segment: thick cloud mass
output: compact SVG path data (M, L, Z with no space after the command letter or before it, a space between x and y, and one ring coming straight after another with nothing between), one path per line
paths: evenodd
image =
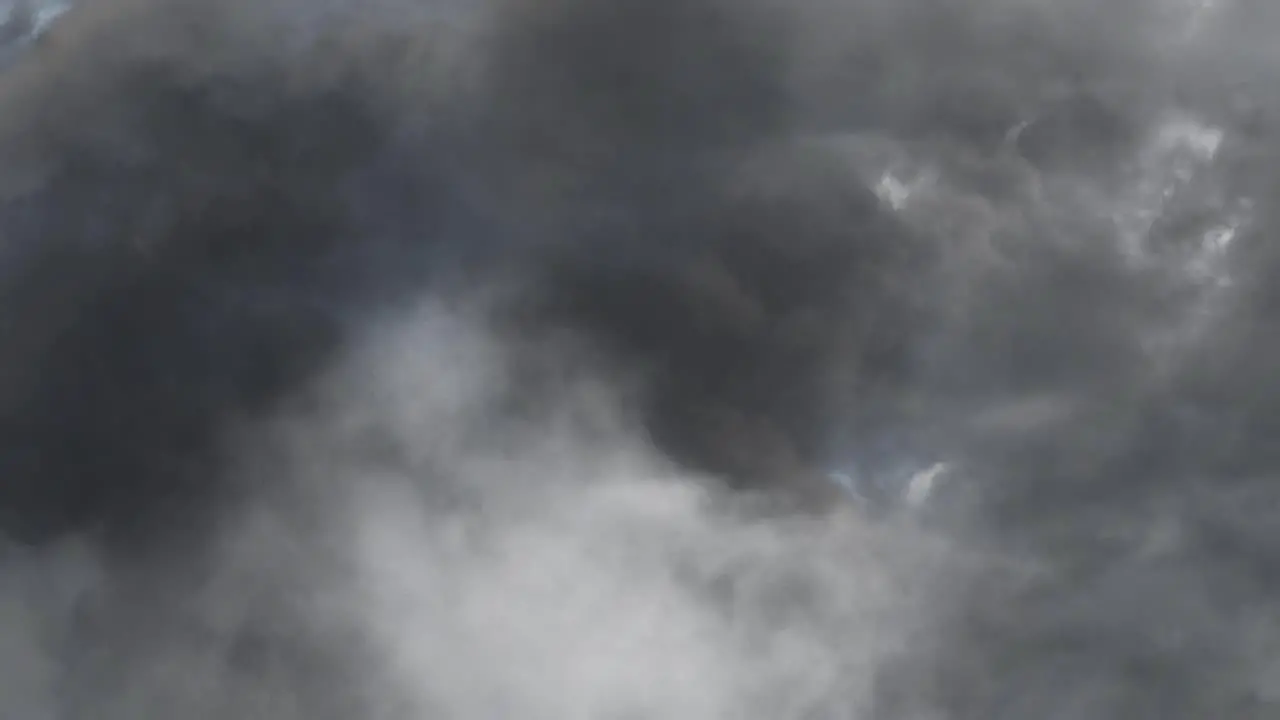
M1276 100L1265 3L858 0L776 3L767 0L335 1L86 0L2 62L0 108L0 717L44 718L812 718L992 720L1272 717L1279 707L1275 424L1273 208Z

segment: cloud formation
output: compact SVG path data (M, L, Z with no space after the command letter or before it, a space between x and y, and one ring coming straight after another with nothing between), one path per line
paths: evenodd
M747 718L1255 718L1274 710L1272 412L1270 207L1275 106L1269 57L1253 34L1275 22L1256 2L839 1L555 0L203 3L187 0L83 0L0 75L0 563L0 714L26 717Z

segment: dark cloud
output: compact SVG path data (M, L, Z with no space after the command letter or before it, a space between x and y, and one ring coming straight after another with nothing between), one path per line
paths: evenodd
M145 21L111 16L116 23L178 23L196 49L121 50L145 31L70 27L10 78L9 102L40 116L59 108L51 127L21 127L39 183L10 196L9 332L20 339L11 351L7 502L14 532L34 538L100 524L109 535L149 533L156 522L183 528L213 502L219 432L229 421L261 414L306 383L363 317L423 289L431 269L455 273L486 242L507 248L497 259L531 281L534 326L559 325L584 334L636 371L652 375L645 412L657 444L693 466L744 478L771 464L773 477L818 460L820 430L835 410L826 400L866 343L887 373L900 361L882 321L905 274L908 237L852 175L781 140L788 113L778 45L738 12L710 3L661 2L516 8L499 24L481 86L458 101L473 128L423 127L411 111L391 115L377 82L357 66L325 78L298 77L309 57L236 56L233 12L144 7ZM505 227L464 218L477 212L504 218ZM488 188L478 200L463 195L468 184Z
M270 490L262 476L235 472L234 433L271 420L367 339L367 328L430 295L484 310L528 375L527 404L562 371L516 349L570 341L632 400L648 440L665 458L736 487L800 494L817 504L840 502L823 477L836 460L889 448L887 464L943 459L955 468L930 511L953 542L1035 566L1033 577L986 569L961 578L926 637L884 668L877 718L1262 718L1277 702L1267 660L1275 582L1273 410L1278 406L1268 325L1275 307L1268 199L1273 188L1270 71L1248 29L1271 21L1243 1L1191 25L1165 3L930 2L775 5L693 0L382 4L357 16L310 3L84 2L0 78L0 528L18 554L85 537L114 563L110 598L67 621L67 654L82 655L64 717L87 717L114 686L88 644L163 657L176 632L134 633L141 626L184 627L155 581L202 557L236 509ZM268 598L268 618L221 650L247 679L279 667L284 686L353 672L291 636ZM1208 119L1225 129L1220 151L1191 170L1166 169L1156 130L1174 114ZM1239 206L1253 209L1217 262L1233 282L1221 287L1192 278L1187 262ZM899 212L872 188L904 167L924 178Z

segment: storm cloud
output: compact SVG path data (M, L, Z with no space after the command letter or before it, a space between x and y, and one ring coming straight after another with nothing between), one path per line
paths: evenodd
M1249 718L1270 716L1276 696L1274 409L1270 219L1276 107L1262 4L1177 2L569 0L203 3L192 0L84 0L21 49L0 77L0 611L0 712L26 717L749 718Z

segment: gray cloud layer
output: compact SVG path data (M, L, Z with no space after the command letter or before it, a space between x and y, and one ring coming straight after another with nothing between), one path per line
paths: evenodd
M1270 207L1275 106L1266 3L858 0L793 3L662 0L328 3L309 1L84 0L0 75L0 528L7 539L0 582L0 715L36 718L258 717L517 718L1262 718L1276 709L1272 423ZM939 461L944 469L928 502L911 512L894 481ZM847 467L871 506L855 507L825 475Z

